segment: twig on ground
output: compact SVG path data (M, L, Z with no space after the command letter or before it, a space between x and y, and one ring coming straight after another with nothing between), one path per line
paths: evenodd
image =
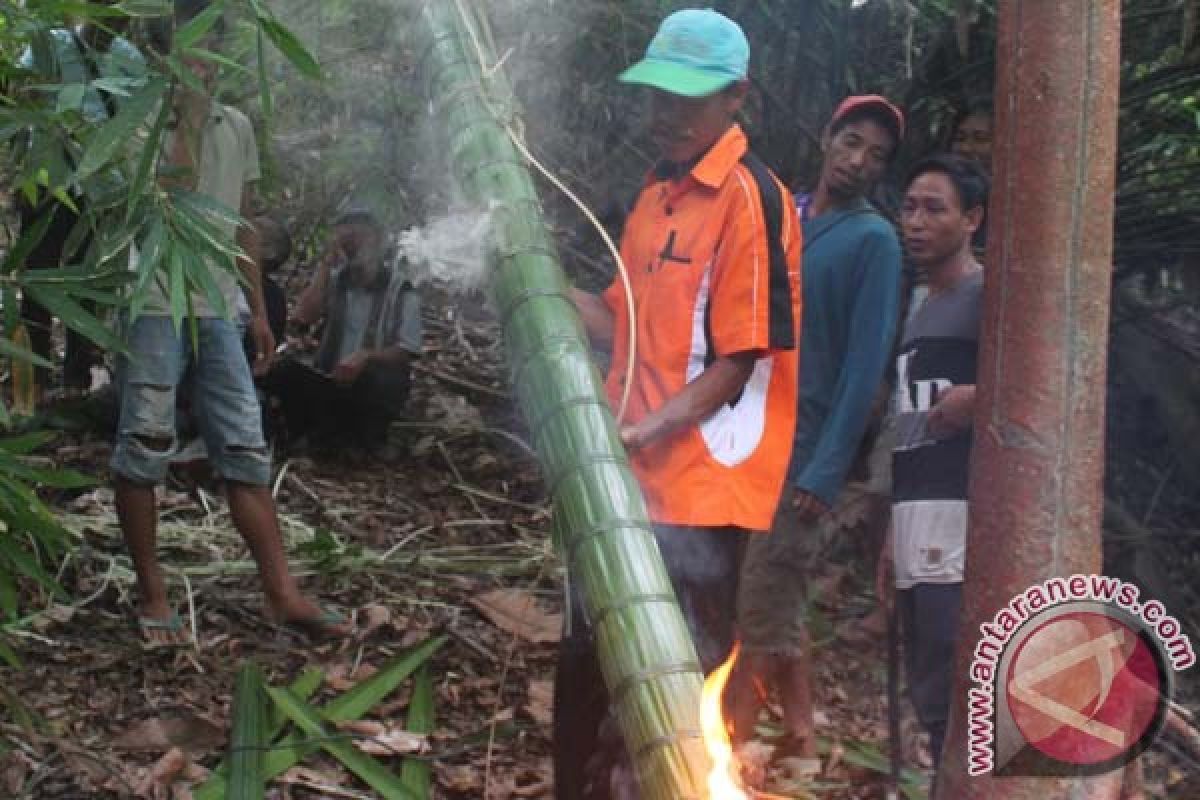
M457 467L443 443L439 441L437 446L440 453L457 480L456 488L465 482L462 474ZM468 494L468 499L478 515L481 517L487 516L481 507L472 495Z
M417 362L412 364L412 368L416 371L430 375L444 382L472 391L484 394L509 402L511 398L508 393L449 374L441 370Z
M490 652L479 643L452 625L446 628L447 632L455 639L489 662L494 662L496 658L495 654Z
M271 493L273 498L277 499L279 491L284 480L288 473L292 463L291 459L287 459L281 466L273 483Z
M461 320L456 316L454 320L454 328L456 339L462 346L471 360L477 362L479 361L478 355L473 347L466 338L461 325Z
M472 496L477 496L498 503L506 505L539 515L549 515L549 510L545 507L509 499L463 483L453 484L453 488Z

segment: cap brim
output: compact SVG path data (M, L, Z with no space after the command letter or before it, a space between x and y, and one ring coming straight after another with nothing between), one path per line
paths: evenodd
M703 97L716 93L733 83L734 79L724 75L715 75L709 72L672 63L647 59L636 63L618 76L620 82L650 86L670 93L688 97Z

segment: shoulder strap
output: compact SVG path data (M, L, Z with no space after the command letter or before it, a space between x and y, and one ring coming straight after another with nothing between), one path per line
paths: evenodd
M769 340L771 347L785 349L796 347L791 292L786 254L782 239L783 211L782 191L769 169L753 152L747 151L741 162L751 174L757 186L767 228L769 255Z

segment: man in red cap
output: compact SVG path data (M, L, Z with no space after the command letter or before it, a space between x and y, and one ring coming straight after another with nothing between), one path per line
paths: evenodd
M822 137L823 160L818 182L812 193L795 196L803 228L803 321L797 425L787 488L770 536L749 539L739 585L738 626L744 649L728 695L737 739L750 738L759 707L754 684L774 684L780 689L787 739L778 756L796 758L801 772L817 770L808 656L809 644L803 618L808 589L804 573L805 554L842 490L868 424L893 345L899 301L902 252L892 227L868 202L865 196L886 170L904 134L904 115L883 96L869 95L846 98L835 111Z

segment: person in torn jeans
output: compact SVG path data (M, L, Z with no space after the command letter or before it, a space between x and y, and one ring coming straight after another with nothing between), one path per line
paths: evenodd
M156 549L157 521L155 486L162 482L177 448L176 399L180 391L190 394L195 416L215 471L224 479L231 518L256 561L270 619L314 638L341 638L354 633L351 621L305 596L289 568L270 485L271 458L261 431L259 406L237 326L209 300L209 293L193 289L187 300L192 324L175 329L170 289L161 278L147 287L143 312L126 322L126 352L118 359L119 423L111 464L118 521L135 570L139 592L137 627L150 645L181 645L190 637L172 606ZM174 124L164 138L160 185L164 191L194 191L248 218L253 206L253 188L260 175L256 141L250 120L238 110L213 101L211 91L217 77L217 63L188 54L181 61L201 88L185 87L170 98ZM218 233L246 254L234 264L208 263L223 307L232 309L241 290L235 268L246 284L252 313L250 329L262 356L255 367L264 372L275 347L262 298L256 230L230 220ZM185 24L206 9L208 4L198 0L176 5L176 24ZM198 46L211 50L219 46L223 26L218 24Z
M375 215L364 209L345 212L334 223L332 241L320 261L312 281L299 299L294 317L300 324L324 323L321 339L311 364L297 357L281 359L263 383L290 437L308 436L319 444L370 447L385 444L390 423L401 414L409 391L411 360L421 354L423 333L419 293L401 269L388 265L384 253L384 233Z

